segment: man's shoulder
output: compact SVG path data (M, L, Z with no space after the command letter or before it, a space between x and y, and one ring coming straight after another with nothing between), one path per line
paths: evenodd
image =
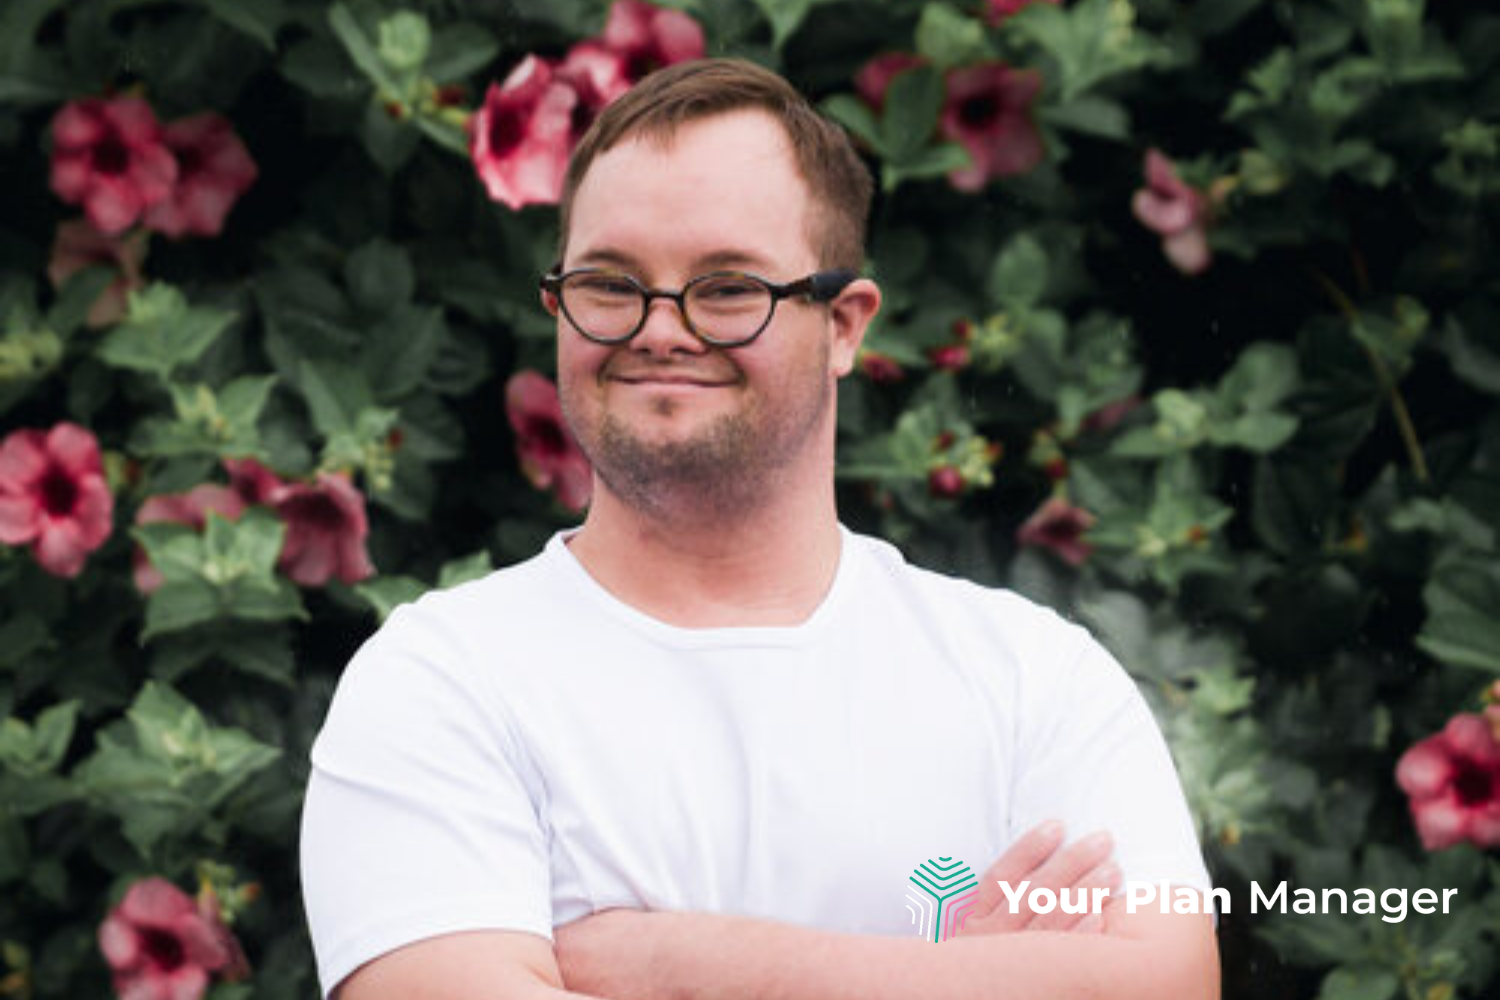
M946 571L911 562L896 545L879 537L852 532L848 534L866 553L871 576L877 585L891 588L902 601L911 603L944 620L961 619L983 624L986 628L1053 639L1061 636L1080 637L1086 634L1080 626L1070 622L1053 609L998 584L983 583Z
M399 607L387 623L400 625L400 619L419 618L450 628L489 627L499 618L529 617L535 608L554 602L559 580L558 556L553 542L549 542L541 551L521 561L491 571L480 577L450 586L428 590L413 601Z

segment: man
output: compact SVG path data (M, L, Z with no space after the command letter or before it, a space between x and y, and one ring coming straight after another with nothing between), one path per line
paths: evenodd
M1106 910L1092 915L1009 913L998 880L1087 889L1118 886L1123 877L1209 887L1189 818L1163 741L1130 679L1085 633L1019 598L909 567L892 547L842 529L834 507L835 391L881 301L877 285L857 276L871 184L849 142L778 77L740 61L707 61L661 70L609 108L579 145L564 189L559 267L543 280L543 303L558 316L558 379L565 415L595 467L595 496L582 529L557 535L538 558L399 610L351 663L316 748L304 824L304 882L323 985L343 1000L567 997L1217 997L1217 958L1210 917ZM930 858L982 863L996 856L952 941L908 891L913 870Z

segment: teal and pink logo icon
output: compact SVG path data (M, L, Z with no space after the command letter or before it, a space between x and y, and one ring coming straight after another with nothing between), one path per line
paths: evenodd
M968 865L951 857L941 857L935 860L929 859L917 867L909 879L916 889L907 893L908 909L917 936L935 942L947 941L959 932L976 902L978 894L978 877Z

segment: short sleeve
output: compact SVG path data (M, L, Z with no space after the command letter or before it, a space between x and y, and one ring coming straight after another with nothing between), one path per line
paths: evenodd
M483 665L462 650L440 616L430 613L430 598L400 609L349 663L312 752L313 767L302 818L301 861L305 904L324 995L359 966L395 948L441 934L480 929L518 930L551 937L550 873L539 790L500 704L483 682Z
M1126 881L1167 882L1203 890L1212 889L1191 816L1167 745L1149 707L1131 677L1097 642L1080 631L1073 654L1052 668L1033 671L1024 686L1021 733L1011 819L1012 838L1050 818L1064 820L1070 841L1098 830L1108 830L1114 838L1115 857Z

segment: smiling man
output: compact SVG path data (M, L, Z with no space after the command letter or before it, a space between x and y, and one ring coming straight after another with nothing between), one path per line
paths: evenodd
M541 280L543 305L558 317L558 379L565 415L595 467L594 501L581 528L558 534L536 558L400 609L350 664L316 748L304 821L303 864L308 910L324 988L345 1000L565 997L924 998L1217 997L1217 954L1209 915L1008 912L997 882L1090 890L1142 879L1204 889L1210 886L1166 746L1132 681L1086 633L1020 598L908 566L894 548L841 527L833 500L836 392L881 301L878 286L858 274L871 181L847 140L780 78L742 61L713 60L661 70L604 112L576 151L564 195L559 266ZM911 888L917 875L955 872L946 920Z

